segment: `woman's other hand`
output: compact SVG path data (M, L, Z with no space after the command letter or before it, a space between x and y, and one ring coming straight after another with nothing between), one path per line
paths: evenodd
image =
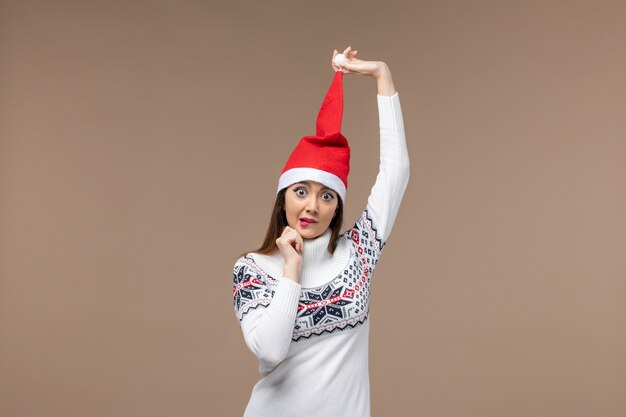
M285 277L293 280L299 282L302 263L303 239L301 235L294 229L288 226L286 226L281 235L276 241L276 243L285 261L284 273Z

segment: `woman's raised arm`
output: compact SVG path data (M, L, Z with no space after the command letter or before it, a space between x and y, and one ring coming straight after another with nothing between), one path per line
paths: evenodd
M380 136L380 159L379 172L368 198L368 203L360 221L366 222L369 218L373 222L371 226L376 232L376 237L384 244L388 238L396 218L405 191L408 183L410 166L404 131L404 125L399 97L392 79L391 72L386 64L380 61L364 61L356 58L357 51L352 51L350 46L342 54L347 58L342 61L335 62L335 58L338 54L337 49L333 53L332 66L335 71L341 71L348 74L359 74L373 77L377 81ZM364 224L360 226L357 221L357 227L371 227Z

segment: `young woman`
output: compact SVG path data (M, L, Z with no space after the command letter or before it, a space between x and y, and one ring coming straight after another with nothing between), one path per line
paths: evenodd
M409 177L409 160L399 99L388 67L384 62L357 60L357 52L348 47L344 52L344 62L335 59L339 51L334 51L331 63L335 76L318 115L316 136L304 136L289 158L279 179L276 201L265 240L261 248L240 257L234 264L234 308L247 346L259 360L259 371L263 376L254 387L244 417L286 417L306 415L321 417L371 416L368 365L369 301L371 277L396 218ZM340 133L343 105L342 84L343 74L357 74L374 78L377 82L380 137L380 162L379 171L363 212L352 228L342 233L341 228L349 168L349 149L346 138Z

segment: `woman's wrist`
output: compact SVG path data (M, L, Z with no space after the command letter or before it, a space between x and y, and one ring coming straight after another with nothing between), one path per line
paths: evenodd
M377 80L382 77L384 77L391 73L386 63L381 61L376 61L376 67L374 71L372 72L372 76Z
M396 92L393 82L392 78L391 73L387 65L383 62L377 62L377 68L373 75L377 82L378 94L382 96L393 96Z
M283 276L286 278L299 283L300 279L300 272L301 268L300 265L287 263L284 265Z

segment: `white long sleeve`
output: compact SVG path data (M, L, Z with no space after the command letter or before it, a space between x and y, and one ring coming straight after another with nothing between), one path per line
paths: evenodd
M391 96L377 95L379 115L380 137L380 162L379 171L374 185L368 198L367 208L377 229L384 245L390 234L402 201L403 196L408 184L410 173L410 165L405 136L403 119L398 92Z
M245 315L243 309L239 312L241 327L246 345L259 361L259 372L267 373L281 362L284 358L290 345L301 287L300 284L283 277L273 279L269 282L262 278L259 272L247 258L243 257L236 262L234 271L235 279L240 282L235 288L235 293L241 298L253 298L260 292L263 296L255 300L247 300Z
M301 286L297 283L285 278L280 278L270 305L266 308L259 309L246 315L240 323L246 344L259 360L259 366L263 373L268 372L280 363L285 357L290 346L297 309Z

